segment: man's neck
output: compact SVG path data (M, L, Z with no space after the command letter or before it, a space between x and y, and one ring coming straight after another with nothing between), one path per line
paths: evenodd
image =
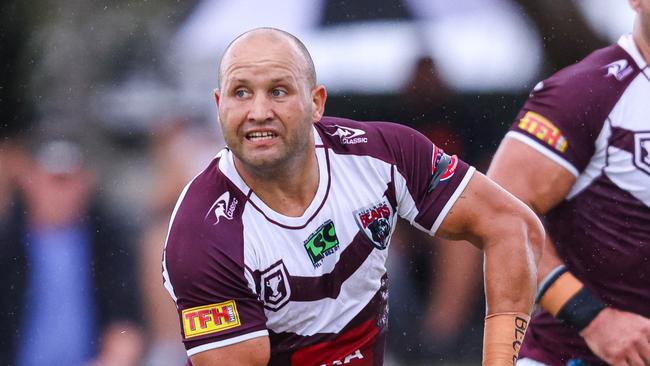
M235 164L241 177L259 198L269 207L280 214L291 217L300 217L310 205L316 194L319 184L319 167L314 149L309 149L312 151L302 159L294 159L284 167L277 168L272 171L260 174L256 174L242 166L238 159L235 159Z
M640 23L637 21L635 24L633 34L633 38L636 45L647 64L650 64L650 38L646 37L644 33Z

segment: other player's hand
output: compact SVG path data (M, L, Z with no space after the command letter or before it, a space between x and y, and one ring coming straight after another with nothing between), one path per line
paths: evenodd
M650 365L650 319L634 313L622 311L612 308L604 308L580 334L594 353L609 364L615 366L645 366Z

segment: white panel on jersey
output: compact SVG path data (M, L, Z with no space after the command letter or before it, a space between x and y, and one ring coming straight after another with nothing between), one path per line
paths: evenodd
M551 151L537 140L532 138L529 136L517 131L510 131L506 134L505 138L512 138L524 143L542 154L555 162L566 169L572 174L577 177L578 175L578 171L576 167L566 160L560 157Z
M609 163L605 169L605 173L609 179L621 189L626 191L646 205L650 207L650 176L636 167L633 163L634 158L632 154L624 150L611 146L608 148L609 154Z
M606 163L606 150L609 139L611 135L611 128L607 120L603 125L603 127L594 143L595 152L590 161L586 167L577 178L573 186L565 199L569 200L581 192L593 182L597 177L601 175L602 169Z
M650 81L643 75L638 75L630 84L610 113L609 117L611 122L612 127L618 127L633 131L650 131L650 123L648 118L650 115Z
M516 364L516 366L549 366L547 365L528 358L522 358L524 359L519 359Z
M339 296L335 299L328 298L316 301L310 301L300 302L292 301L276 312L265 310L267 318L267 327L275 332L293 332L299 335L306 336L313 335L317 333L338 333L369 303L381 286L381 281L372 281L368 279L379 279L386 273L385 265L387 250L373 250L372 254L367 258L359 269L343 283Z
M399 202L398 211L399 216L403 218L413 225L417 225L415 219L419 213L415 202L408 189L406 180L399 171L395 169L394 179L396 195ZM420 226L418 229L427 232L428 230Z

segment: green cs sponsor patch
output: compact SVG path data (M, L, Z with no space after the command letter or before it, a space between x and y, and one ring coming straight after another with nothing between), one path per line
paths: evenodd
M315 231L309 237L304 243L304 247L311 261L315 268L320 267L324 258L336 252L339 248L339 242L334 224L331 220L328 220Z

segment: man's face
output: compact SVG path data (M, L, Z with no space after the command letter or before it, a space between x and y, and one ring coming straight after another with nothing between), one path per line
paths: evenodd
M312 123L320 118L319 106L314 101L314 92L320 88L312 90L308 84L304 58L290 41L276 35L257 34L241 39L233 45L222 61L220 89L216 94L220 120L225 141L229 147L246 168L267 171L284 166L293 158L309 152L309 147L313 144Z
M630 4L637 14L639 23L641 29L642 35L646 42L650 42L650 0L629 0Z

